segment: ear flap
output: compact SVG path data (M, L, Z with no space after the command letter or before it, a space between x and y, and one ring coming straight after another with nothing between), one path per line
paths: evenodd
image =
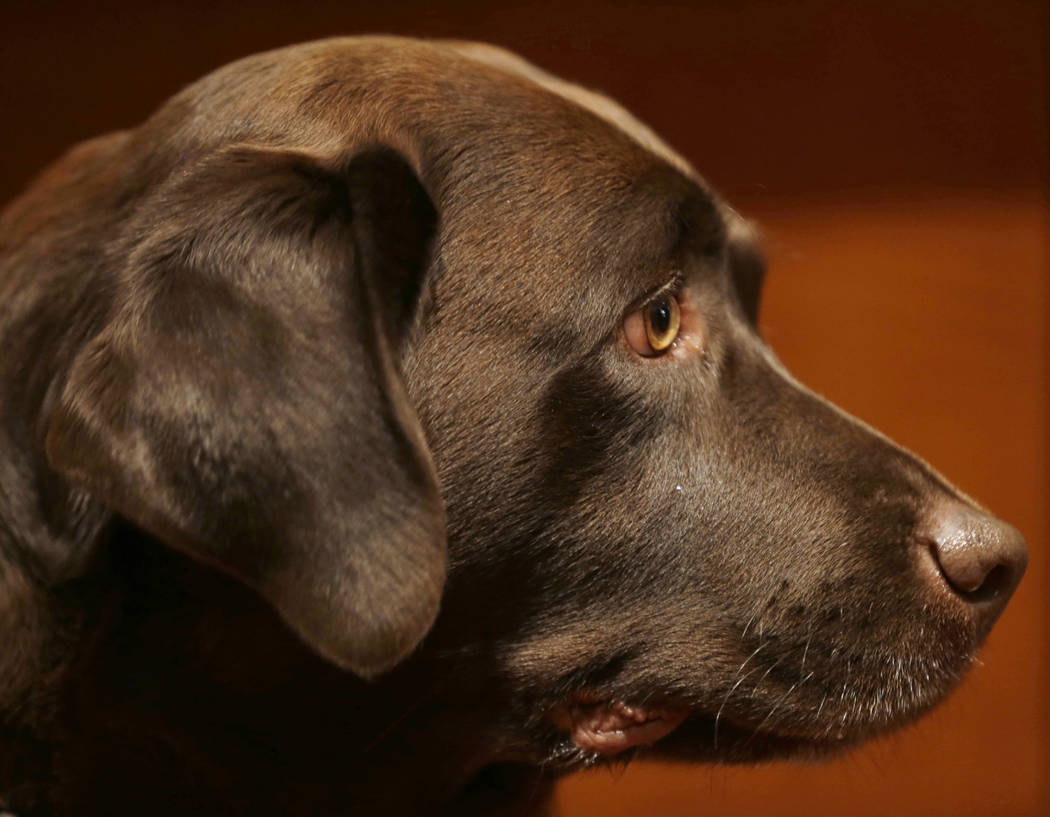
M761 298L761 291L765 276L766 266L754 228L734 212L728 211L726 216L729 225L728 240L728 262L730 274L737 296L746 318L753 325L757 325Z
M342 172L329 171L304 154L238 147L213 158L160 192L129 229L130 241L109 321L74 360L47 434L47 455L53 468L113 510L167 543L235 576L262 594L301 637L325 657L367 678L401 661L425 635L437 614L445 573L444 512L430 455L398 371L398 349L415 313L437 214L412 170L394 152L382 150L360 155Z

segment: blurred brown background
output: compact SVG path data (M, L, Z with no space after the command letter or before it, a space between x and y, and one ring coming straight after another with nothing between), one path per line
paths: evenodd
M835 762L816 766L716 769L634 764L624 772L599 771L569 779L558 795L563 817L638 815L988 815L1016 817L1050 814L1050 650L1047 645L1050 460L1050 225L1047 117L1048 4L1015 0L857 3L803 2L641 3L490 3L473 0L379 4L345 0L298 6L286 3L186 2L11 3L0 2L0 200L9 201L40 167L77 139L137 123L177 88L224 62L257 50L332 34L374 32L479 38L506 45L552 70L615 96L663 135L742 211L763 225L772 266L763 318L765 333L798 377L918 452L992 510L1022 528L1033 551L1028 575L962 689L935 714L905 732Z

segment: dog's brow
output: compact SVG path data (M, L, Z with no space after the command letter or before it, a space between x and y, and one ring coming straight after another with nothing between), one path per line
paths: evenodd
M678 258L688 256L715 257L725 248L729 235L729 228L714 197L689 180L683 194L676 197L672 205L672 233L669 255Z

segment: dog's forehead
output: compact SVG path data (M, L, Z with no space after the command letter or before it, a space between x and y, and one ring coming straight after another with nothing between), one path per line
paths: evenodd
M470 63L456 62L454 74L469 90L456 104L456 118L480 125L469 129L438 129L438 138L451 138L456 146L457 166L448 168L439 186L442 193L443 261L521 310L533 301L545 308L555 294L579 298L575 312L583 320L608 321L644 291L665 283L687 256L715 250L723 244L727 229L726 209L689 166L648 129L610 99L555 78L502 49L475 43L450 43L448 50L470 57ZM487 96L488 104L476 106L476 95Z
M497 173L487 183L474 176L469 183L471 194L451 195L443 210L439 248L443 293L475 314L497 315L535 333L549 330L548 320L597 340L642 296L695 266L697 257L716 257L725 240L726 225L717 202L662 163L630 176L598 170L573 158L565 159L558 173L546 176L540 156L535 161L523 160L531 178L510 183Z

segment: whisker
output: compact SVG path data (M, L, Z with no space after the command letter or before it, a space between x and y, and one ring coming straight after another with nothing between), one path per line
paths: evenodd
M800 677L805 671L805 666L812 637L812 629L810 629L808 633L806 642L801 661L800 670Z
M754 695L758 688L769 675L780 663L783 659L783 655L771 665L769 667L753 688L750 694L750 698L754 699Z
M770 719L777 710L782 702L795 690L798 684L793 684L776 702L765 717L763 719L755 728L753 732L752 738L760 732L762 728Z
M754 672L760 668L756 667L739 678L727 693L722 702L716 715L714 726L714 732L713 745L716 750L718 746L719 723L722 713L729 699L742 682Z

